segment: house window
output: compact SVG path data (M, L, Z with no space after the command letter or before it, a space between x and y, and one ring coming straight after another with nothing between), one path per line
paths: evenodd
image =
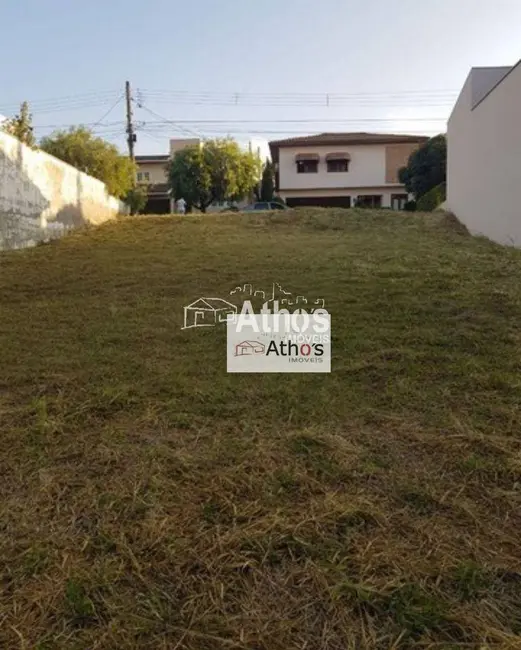
M335 173L340 172L348 172L349 166L349 161L346 159L332 159L327 161L327 172L331 172Z
M137 175L137 181L140 182L150 182L150 173L148 172L138 172Z
M296 164L297 164L297 174L312 173L318 173L318 160L298 160Z
M356 207L371 208L375 209L376 208L381 208L382 202L382 195L358 195L356 202Z
M394 210L404 210L406 204L408 200L408 194L391 194L391 208Z

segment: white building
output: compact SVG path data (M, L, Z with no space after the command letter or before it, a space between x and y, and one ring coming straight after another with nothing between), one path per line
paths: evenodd
M360 133L324 133L316 135L271 142L270 147L277 171L277 192L292 207L305 205L351 207L356 204L371 207L390 207L401 210L409 197L404 187L398 180L398 170L406 164L411 153L429 138L424 136Z
M482 234L500 243L521 246L521 207L519 199L521 184L521 60L515 67L472 68L448 122L447 201L446 205L473 234Z

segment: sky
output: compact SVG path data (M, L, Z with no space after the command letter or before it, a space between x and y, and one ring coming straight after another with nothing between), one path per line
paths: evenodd
M446 121L471 66L514 65L521 57L521 2L517 0L315 0L131 0L1 0L2 26L0 53L0 114L12 116L23 99L30 102L37 138L50 134L55 128L84 123L125 151L125 121L124 82L131 81L138 153L167 153L169 138L234 136L244 144L251 140L265 152L267 140L326 131L360 131L434 134L445 131Z

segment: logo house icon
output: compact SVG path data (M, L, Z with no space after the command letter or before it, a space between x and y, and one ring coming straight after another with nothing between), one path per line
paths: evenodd
M247 340L240 343L235 346L235 356L238 357L259 355L263 355L265 351L266 346L262 343L258 341Z
M237 313L237 306L225 300L218 298L200 298L189 305L184 307L184 329L199 327L213 327L219 323L225 322L234 317Z

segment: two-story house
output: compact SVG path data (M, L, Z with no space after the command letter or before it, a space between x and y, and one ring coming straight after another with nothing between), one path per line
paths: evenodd
M197 145L201 145L201 140L197 138L185 138L181 139L170 139L169 148L170 154L148 155L137 155L135 158L138 170L137 173L137 183L146 186L148 197L148 202L143 212L153 214L161 214L174 212L174 204L167 178L167 167L168 163L175 153L189 146Z
M174 201L168 181L167 174L168 163L177 152L189 146L199 146L203 143L199 138L170 139L170 154L148 155L139 155L135 156L137 168L137 183L146 187L148 196L148 200L143 212L147 214L158 214L173 213L175 208ZM216 212L224 210L232 205L228 202L216 202L208 207L207 212ZM237 207L243 207L252 200L252 196L247 199L234 202L233 205Z
M170 158L166 153L165 155L138 155L135 157L137 168L137 183L145 186L148 194L148 200L144 212L150 214L163 214L173 212L170 188L167 181L166 170L167 164Z
M398 170L406 164L411 153L429 138L425 136L364 133L324 133L318 135L299 137L270 142L272 158L276 166L276 177L277 191L290 207L303 206L345 207L362 206L378 208L382 206L402 210L409 197L405 188L398 180Z

